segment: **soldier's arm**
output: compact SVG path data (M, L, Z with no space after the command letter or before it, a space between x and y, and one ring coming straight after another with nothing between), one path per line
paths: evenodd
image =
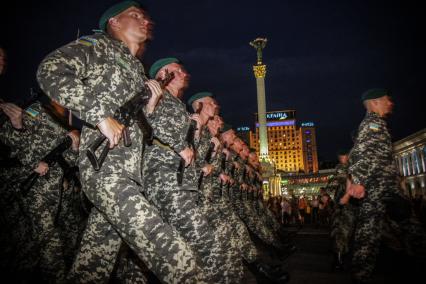
M212 160L213 171L212 174L214 176L218 176L222 173L224 173L226 172L222 172L221 163L222 158L220 154L216 154L214 158Z
M117 102L110 98L109 94L102 93L95 93L84 81L88 79L88 68L91 60L97 53L102 52L102 45L98 40L98 43L91 45L84 41L78 40L56 50L47 56L41 63L38 68L37 75L37 79L42 90L51 98L71 110L78 112L81 119L93 125L96 125L107 117L112 116L115 110L118 106ZM98 72L103 71L100 65ZM98 79L102 80L100 75Z
M175 152L179 153L189 146L185 139L188 131L189 125L189 119L186 111L180 111L176 108L174 104L164 99L160 101L160 102L152 114L149 118L151 124L154 132L154 136L175 150Z
M356 184L360 184L365 186L369 178L374 172L375 169L379 166L378 157L380 156L380 152L383 148L383 140L381 136L381 131L374 130L369 127L369 123L364 123L361 127L358 138L351 152L351 159L352 163L349 167L349 172L351 176L352 183Z
M208 164L205 160L205 158L210 147L210 135L208 135L204 130L201 134L201 136L198 140L198 142L196 146L197 154L197 159L195 160L195 164L197 168L201 169L202 168Z

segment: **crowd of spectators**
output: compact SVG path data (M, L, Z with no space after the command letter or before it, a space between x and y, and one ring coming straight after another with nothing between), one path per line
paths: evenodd
M283 226L290 226L295 225L301 227L305 224L312 224L318 227L328 227L330 224L330 218L332 215L334 204L333 200L323 187L321 188L319 194L310 196L304 195L278 196L268 198L268 206L272 211Z

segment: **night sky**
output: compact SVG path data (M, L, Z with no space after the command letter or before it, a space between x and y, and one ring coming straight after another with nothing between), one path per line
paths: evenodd
M267 111L290 109L296 109L298 123L312 121L316 124L319 158L333 160L338 149L349 149L351 145L350 132L357 128L364 115L364 110L360 101L360 95L369 88L384 87L389 89L396 104L393 116L388 120L394 140L400 139L425 127L425 107L420 101L424 96L426 46L424 42L426 21L422 10L410 1L274 1L198 0L188 1L148 0L144 2L155 24L153 41L149 44L143 60L147 69L157 58L173 56L182 60L191 75L191 84L185 98L198 91L206 90L215 93L221 106L221 112L226 121L236 126L254 126L254 114L257 110L255 79L252 72L252 65L256 63L256 52L248 43L257 37L265 37L269 40L263 55L263 61L267 65L266 88ZM21 2L9 11L2 8L0 44L7 49L9 56L9 67L7 77L7 87L1 91L2 97L17 99L26 96L30 87L35 86L35 72L40 61L51 51L75 39L79 30L81 35L91 34L104 10L117 1L75 0L71 1L32 1L28 4Z

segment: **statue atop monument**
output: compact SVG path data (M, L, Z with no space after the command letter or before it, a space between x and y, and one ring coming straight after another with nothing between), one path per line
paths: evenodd
M257 63L258 65L262 65L262 50L266 47L267 39L265 38L257 38L249 43L249 44L257 50Z

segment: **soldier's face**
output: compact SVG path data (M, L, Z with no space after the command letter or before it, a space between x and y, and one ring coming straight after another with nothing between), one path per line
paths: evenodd
M394 104L389 96L385 96L380 98L377 100L377 106L379 114L384 117L392 113L393 107Z
M233 131L231 130L229 130L227 131L222 134L222 138L226 144L228 146L226 147L231 147L233 145L234 135Z
M184 68L184 67L177 63L172 63L163 67L160 71L161 72L166 69L167 69L169 73L174 73L174 77L172 81L168 85L173 85L175 88L180 89L186 89L188 86L190 77L189 75Z
M347 164L349 159L349 156L347 155L340 155L339 154L338 159L341 164Z
M220 129L222 128L224 123L221 117L217 115L216 116L215 114L214 119L216 122L219 129Z
M234 139L233 147L232 145L234 151L237 153L241 152L243 145L242 146L242 141L238 138L236 139Z
M218 112L219 107L215 100L210 97L206 97L205 99L204 97L202 101L203 105L202 112L210 118L213 118Z
M242 152L241 151L243 158L247 158L249 156L250 152L247 146L244 146Z
M148 15L141 9L136 7L130 7L115 17L117 24L118 32L123 34L125 37L138 42L143 42L151 38L152 23L151 22Z

